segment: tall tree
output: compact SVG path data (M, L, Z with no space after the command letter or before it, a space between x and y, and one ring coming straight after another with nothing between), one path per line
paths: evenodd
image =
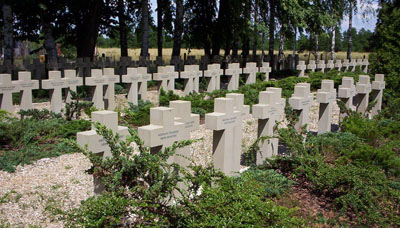
M254 57L256 56L257 48L258 42L257 44L258 38L258 0L254 0L254 20L253 18L254 22L253 29L254 33L253 42L253 53L252 53Z
M148 57L149 55L148 48L149 50L149 11L148 0L141 0L141 18L142 34L141 47L141 51L140 56L144 57Z
M13 28L13 17L11 5L7 4L8 3L3 3L2 9L3 15L3 19L4 25L3 29L4 49L4 60L9 60L12 64L13 62L14 47Z
M356 10L357 5L357 1L355 0L349 0L348 3L347 7L348 13L349 22L348 33L348 40L347 55L347 59L351 60L352 44L352 35L351 30L352 32L352 26L353 14L354 10Z
M274 55L275 37L275 31L276 25L275 20L276 16L275 11L276 13L276 4L275 0L269 0L269 40L268 44L269 46L268 53L272 68L273 67L274 67Z
M119 29L119 33L120 37L119 38L120 42L121 56L125 56L124 57L128 56L128 52L127 33L126 17L125 8L126 8L125 1L123 0L118 0L117 7L118 7L118 11Z
M163 47L163 14L164 4L164 0L157 0L157 40L158 56L162 57Z
M174 28L174 40L173 45L172 56L180 56L180 51L182 44L183 24L183 19L184 15L183 10L184 12L183 5L183 0L176 0L176 10Z

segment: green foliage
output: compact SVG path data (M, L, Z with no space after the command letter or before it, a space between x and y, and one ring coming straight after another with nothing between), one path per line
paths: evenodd
M129 107L124 110L126 114L122 117L122 121L126 122L127 124L137 126L141 126L150 124L150 108L154 107L154 106L151 102L147 101L139 100L137 105L135 105L131 103L129 103Z
M93 106L93 102L83 101L81 101L82 97L84 97L84 93L80 94L77 93L73 91L70 91L71 95L71 101L66 103L65 108L65 117L67 120L78 119L81 115L82 110L86 110L91 108Z

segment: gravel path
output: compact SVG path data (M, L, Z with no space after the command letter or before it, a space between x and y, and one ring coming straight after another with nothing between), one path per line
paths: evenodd
M9 173L0 171L0 225L10 223L12 227L29 227L31 224L39 227L62 227L62 225L52 214L49 208L54 207L64 209L68 209L79 206L81 200L84 200L93 195L93 179L91 175L87 175L84 171L90 167L90 162L81 154L71 154L53 158L48 158L40 160L31 165L19 166L14 173ZM205 165L212 163L212 131L205 128L202 124L197 131L192 132L191 139L197 139L202 138L202 140L191 145L191 157L196 164ZM243 138L242 143L244 152L256 139L257 135L257 119L251 118L243 121ZM313 104L310 111L310 119L309 130L313 131L317 131L318 114L319 104L314 100ZM338 125L339 117L339 108L335 103L333 111L333 123ZM117 102L121 109L127 105L123 95L118 95ZM154 91L149 91L149 98L151 102L158 103L157 93ZM50 103L33 104L35 108L48 108ZM285 127L286 123L283 115L281 118L281 127Z

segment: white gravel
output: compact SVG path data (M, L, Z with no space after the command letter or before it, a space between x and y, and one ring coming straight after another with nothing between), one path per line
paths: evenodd
M81 200L84 200L93 195L93 179L91 175L87 175L84 171L90 167L90 162L81 154L68 154L56 158L42 159L31 165L19 166L14 173L9 173L0 171L0 225L10 223L11 227L28 227L31 225L42 227L62 227L62 225L52 214L49 208L54 207L64 209L68 209L79 206ZM197 131L192 132L191 139L197 139L202 138L202 140L191 145L191 157L196 164L205 165L212 163L212 131L205 128L202 124ZM256 139L257 135L257 119L251 118L243 121L243 136L242 143L244 152ZM310 119L309 130L313 131L317 131L318 115L319 104L314 100L313 104L310 111ZM335 103L333 114L333 123L338 125L339 117L339 108ZM127 105L126 100L123 95L118 95L117 102L120 109ZM149 100L154 103L158 103L157 91L149 91ZM49 108L49 102L45 102L38 104L34 104L34 108ZM280 127L285 127L287 123L282 115Z

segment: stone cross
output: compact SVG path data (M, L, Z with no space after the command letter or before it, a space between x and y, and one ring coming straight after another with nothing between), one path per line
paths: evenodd
M304 77L305 75L305 71L307 67L306 68L305 61L299 61L299 63L296 68L296 70L299 70L300 71L299 76L300 77Z
M307 69L310 70L312 71L310 72L314 72L317 66L316 65L315 60L310 60L309 64L307 65Z
M172 146L174 142L180 141L185 139L184 123L174 121L173 108L162 107L150 108L150 125L143 126L138 128L138 132L139 136L144 142L146 146L150 147L150 151L154 154L157 153L166 147ZM170 157L168 161L169 163L173 162L174 158Z
M105 108L104 107L104 102L103 98L104 94L104 88L108 83L108 81L106 77L104 77L101 69L92 69L91 72L91 77L86 77L85 80L86 85L89 86L93 87L92 90L92 101L95 107L100 110Z
M269 79L269 73L271 73L271 68L269 64L269 62L263 62L262 65L262 67L260 67L259 72L264 73L265 73L265 81L268 81Z
M375 101L377 102L375 106L373 107L371 112L373 116L376 115L381 111L382 103L383 90L385 87L384 74L377 74L375 75L375 79L372 83L372 95L373 101Z
M310 84L308 83L299 83L295 85L294 92L289 100L289 104L297 113L299 117L299 121L296 124L295 129L300 130L304 125L308 124L309 120L309 111L312 105L313 100L313 96L310 91Z
M61 71L49 71L49 79L45 80L42 80L42 88L50 90L50 110L56 113L60 113L62 108L62 90L69 87L66 79L61 77Z
M342 65L342 67L345 69L342 71L347 72L348 71L350 66L349 59L344 59Z
M356 68L357 64L356 59L351 59L350 63L349 64L350 68L351 66L351 72L354 72Z
M209 64L206 71L204 71L204 77L206 77L208 82L207 91L209 93L214 91L220 89L220 76L223 75L223 71L220 67L220 64Z
M323 72L324 74L326 66L325 61L326 60L320 60L318 63L316 68L321 70L321 72Z
M364 59L363 62L363 67L364 65L363 70L364 73L368 73L368 69L369 63L368 59Z
M353 108L353 99L355 95L356 91L356 88L354 84L354 78L350 77L343 77L342 79L342 83L343 84L339 85L338 92L338 98L340 98L345 104L346 108L350 109L351 111Z
M6 110L7 111L11 113L13 113L14 109L13 104L12 94L20 92L20 87L16 81L12 81L11 76L11 74L0 74L0 109Z
M115 75L114 72L114 68L104 68L103 71L103 77L105 77L106 78L108 83L107 83L105 87L106 91L105 92L104 101L105 109L110 110L115 110L116 106L115 97L115 85L117 82L118 84L120 80L119 75Z
M322 134L331 131L332 115L333 104L336 99L336 90L334 87L334 81L332 80L322 80L321 89L318 89L317 96L317 102L320 103L319 112L318 130L318 134Z
M335 65L333 60L328 60L328 63L326 64L326 68L330 70L335 68Z
M83 85L83 81L82 77L77 77L76 70L64 70L64 77L67 82L68 87L66 89L66 102L71 102L71 91L77 92L77 86L79 86Z
M177 72L175 72L175 67L173 66L158 66L158 73L154 73L153 76L153 80L158 81L160 85L159 88L161 91L161 87L164 91L174 90L175 88L175 79L177 79L179 75L179 73Z
M184 94L187 95L194 92L199 92L199 73L201 73L201 71L199 69L199 65L186 65L184 66L184 70L185 71L181 72L180 77L184 79Z
M357 112L358 112L364 115L367 110L369 99L369 92L370 94L372 87L371 89L370 77L366 75L360 75L359 78L359 80L356 85L356 89L357 93L356 100L357 107L356 108Z
M239 64L240 63L231 63L229 64L228 65L228 69L225 70L225 75L229 77L228 90L235 90L239 88L239 79L241 71Z
M226 98L229 98L234 100L234 110L237 110L241 112L241 116L242 120L246 119L251 118L250 110L250 106L248 105L244 105L244 94L236 93L228 93L227 95L226 93Z
M279 119L283 111L282 101L284 102L281 97L281 90L271 89L269 88L265 91L260 92L259 97L259 104L253 105L253 116L258 119L258 137L262 137L264 136L268 137L272 137L275 124ZM277 155L278 151L278 139L271 138L265 140L260 146L260 150L257 154L256 159L256 164L262 164L265 159Z
M141 78L141 77L137 72L137 68L133 68L129 67L128 69L127 67L127 73L126 75L122 75L122 83L127 83L128 85L128 91L127 98L128 102L130 102L135 105L138 105L138 85Z
M363 59L357 59L356 65L360 67L361 71L363 68L362 69L363 64Z
M233 99L227 98L216 98L214 101L214 112L206 114L205 121L206 128L213 130L213 144L212 148L214 164L215 168L219 169L227 175L231 176L240 170L241 148L241 142L240 135L236 135L237 130L234 128L241 128L242 123L240 111L234 109L234 103Z
M342 66L342 61L340 60L336 60L335 65L334 65L337 70L340 71L342 70L343 64Z
M20 87L21 92L20 95L20 110L25 110L32 109L32 90L35 89L39 89L39 81L37 80L32 80L31 77L31 72L21 71L19 72L18 73L18 78L19 80L17 82Z
M180 122L184 124L183 131L183 135L184 135L183 139L190 139L190 132L194 131L199 129L200 114L191 114L191 102L189 101L175 100L177 101L170 101L170 108L172 108L172 111L175 121ZM184 157L190 157L190 148L188 145L187 147L178 149L174 157L174 161L181 166L186 167L190 164L190 160Z
M148 81L151 81L152 79L151 74L147 72L147 67L138 67L137 69L137 73L140 77L139 84L138 82L138 87L139 93L141 97L140 98L144 101L148 101L147 90Z
M251 84L256 82L256 75L258 71L257 64L258 63L252 62L248 62L247 64L246 62L246 66L247 67L243 68L243 74L248 74L248 75L246 79L246 84Z
M92 152L104 158L112 156L110 147L106 142L103 136L97 134L96 130L92 124L92 130L77 133L77 144L84 148L87 144L87 149ZM118 134L123 141L129 135L129 131L127 127L122 126L118 126L118 114L117 112L102 110L104 111L96 111L91 113L92 118L91 119L93 123L98 122L106 127L111 130L112 130L113 134ZM94 193L98 194L102 193L104 189L104 186L100 178L94 177Z

